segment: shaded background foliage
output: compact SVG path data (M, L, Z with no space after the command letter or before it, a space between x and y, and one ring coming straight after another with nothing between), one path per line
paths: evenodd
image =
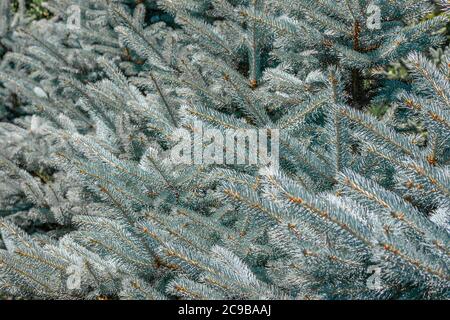
M30 128L29 132L21 131L13 132L23 139L11 149L18 168L22 169L34 179L47 193L44 197L50 197L55 186L66 194L84 195L80 186L74 186L72 191L69 187L65 177L54 167L48 165L45 161L49 154L57 148L44 132L47 124L45 120L33 116L34 112L14 91L4 89L0 104L0 121L5 121L17 124L25 128ZM85 208L77 202L77 197L69 198L49 203L41 203L37 206L21 193L11 207L5 208L0 208L0 215L12 215L16 217L14 222L36 238L40 239L39 234L48 236L52 239L60 239L62 235L75 229L70 217L60 213L74 209L81 210ZM133 77L139 75L139 68L145 68L144 62L136 51L126 49L121 55L118 62L127 77ZM390 80L399 80L411 86L414 80L407 71L406 61L401 60L377 72L388 75ZM52 14L45 7L42 1L26 1L26 16L30 19L53 19ZM105 71L91 72L90 66L77 65L81 71L77 80L85 84L101 80L110 81ZM425 146L428 132L425 125L416 117L411 116L411 121L407 120L403 130L418 135ZM382 101L364 106L364 112L371 114L382 120L393 109L391 104L387 104ZM157 22L167 18L165 21L176 30L182 27L174 22L167 14L159 9L149 9L144 17L146 21ZM139 159L143 153L139 144L128 146L123 144L129 149L116 151L134 160ZM448 44L447 40L442 49L434 50L426 54L434 63L439 64L444 50ZM247 120L246 124L251 124L253 119L246 118L246 113L237 108L229 110L224 109L227 115L234 114ZM246 60L242 59L236 69L244 76L248 78L250 69ZM257 257L253 268L264 274L263 266L266 261L264 257ZM389 185L393 172L381 174L377 181L384 185ZM175 194L174 201L184 201L188 203L191 198L178 199L178 190L168 190L167 199ZM426 203L420 203L416 205L425 213L433 212L436 208L429 208ZM87 205L95 204L104 200L101 196L90 194L92 203ZM116 13L117 24L127 25L121 18L121 13L119 9ZM12 48L12 43L5 41L3 54ZM267 67L274 67L268 57L261 58ZM142 1L130 2L131 13ZM114 74L117 70L103 63L103 68ZM162 78L153 82L157 84L160 80L164 85L174 80ZM272 116L282 118L283 114L278 110L273 110ZM313 125L323 125L324 120L318 116ZM169 95L175 102L177 93L173 89ZM367 81L363 83L364 89L370 89L371 81ZM19 10L18 1L13 1L13 10ZM232 225L239 218L231 217L228 224ZM216 17L208 12L208 17L211 21L215 21ZM88 126L81 129L88 133L93 128ZM73 91L67 90L67 96L76 96ZM227 255L216 249L215 255ZM354 142L355 153L359 152L358 145ZM62 207L61 202L67 202L69 208ZM437 11L428 18L444 13ZM195 193L201 194L204 190L200 187ZM17 212L27 212L27 215L16 215ZM150 227L144 225L144 230L148 231ZM206 10L209 8L200 8L199 11ZM304 183L312 185L311 180ZM38 90L37 94L46 95ZM133 135L140 131L136 128ZM319 274L325 270L316 270ZM448 28L441 33L448 33ZM319 86L318 92L324 88ZM195 208L195 203L191 205Z

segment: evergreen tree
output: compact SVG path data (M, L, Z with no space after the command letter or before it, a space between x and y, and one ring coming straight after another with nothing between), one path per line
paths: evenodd
M449 299L450 117L449 55L444 52L437 66L422 53L446 40L441 30L448 22L448 14L420 20L432 7L428 1L306 1L239 0L81 1L49 1L47 6L55 18L42 24L50 34L45 36L31 25L14 36L19 49L5 55L0 73L5 89L19 92L32 117L1 125L1 209L9 214L0 221L0 292L13 296L46 298L201 299ZM275 128L279 133L280 166L261 164L232 165L218 161L186 162L172 161L182 139L198 136L199 124L224 136L231 130L270 130L269 142L275 141ZM413 81L390 80L379 70L403 58ZM37 225L51 226L52 232L25 232L18 227L16 211L23 212ZM369 115L366 106L381 101L391 107L381 120ZM220 145L214 138L197 143L189 138L188 148L219 151ZM423 128L420 134L408 129L412 121ZM250 142L244 150L236 148L239 157L253 148Z

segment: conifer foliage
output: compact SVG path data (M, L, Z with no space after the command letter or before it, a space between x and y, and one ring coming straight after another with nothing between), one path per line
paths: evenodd
M0 26L0 34L15 43L3 57L0 69L0 109L14 92L22 111L0 124L0 294L16 297L56 299L448 299L450 286L450 56L446 49L437 65L427 57L429 48L445 45L448 12L424 19L435 8L431 1L419 0L313 0L50 0L45 4L53 18L24 23L20 28ZM278 138L279 165L206 161L206 151L220 152L215 139L195 141L199 128L227 136L230 131L280 132L267 138L271 142ZM203 161L173 161L174 151L180 149L180 141L188 141L187 149L203 148ZM403 81L391 79L384 70L399 59L407 68L410 77ZM367 112L373 103L389 106L385 116L377 118ZM249 142L237 157L253 148ZM9 2L4 1L0 9L4 13Z

